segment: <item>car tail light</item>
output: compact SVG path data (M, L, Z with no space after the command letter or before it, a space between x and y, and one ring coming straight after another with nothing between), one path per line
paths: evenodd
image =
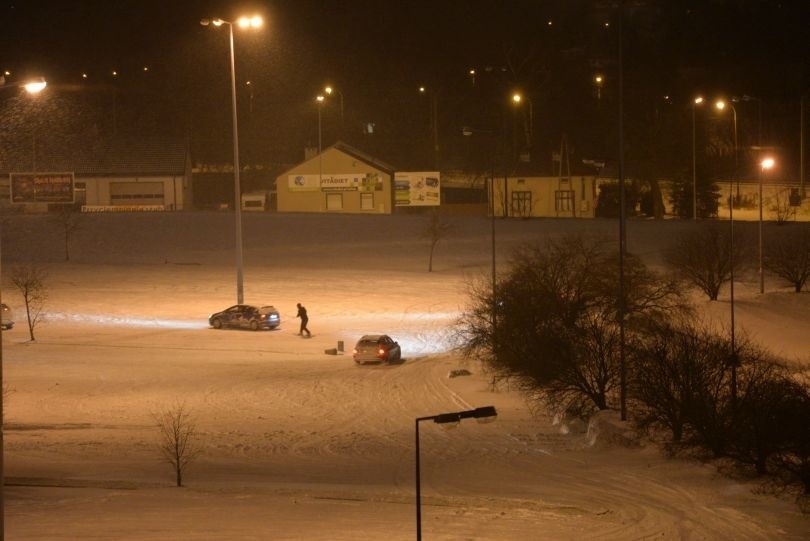
M355 347L355 349L353 349L353 355L355 355L359 352L358 351Z
M378 354L382 356L383 355L385 355L385 349L381 347L381 348L378 349Z

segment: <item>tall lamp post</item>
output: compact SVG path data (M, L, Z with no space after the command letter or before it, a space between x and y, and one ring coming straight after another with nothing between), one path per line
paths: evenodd
M340 109L341 127L343 126L344 118L344 96L342 92L331 85L324 86L324 92L329 96L336 92L338 94L340 103Z
M416 418L415 423L415 455L416 507L416 521L417 541L421 541L422 537L421 532L421 487L420 454L419 423L423 421L432 421L438 424L458 424L462 419L469 418L475 418L478 422L483 423L494 421L497 415L497 412L494 406L486 406L471 410L449 413L444 413L436 415Z
M692 178L693 220L697 220L697 200L696 185L697 187L696 178L696 107L704 102L704 98L699 96L694 98L692 106Z
M734 196L733 192L734 182L737 175L737 156L738 150L737 127L737 115L735 107L731 103L727 103L722 100L718 100L715 105L718 110L723 111L727 106L731 109L733 116L734 167L729 183L729 199L730 247L730 330L731 347L730 362L732 371L731 376L731 386L732 404L736 404L737 390L737 356L735 334L735 311L734 288L734 225L733 216Z
M528 104L528 111L529 117L528 124L524 123L524 133L526 146L530 157L531 153L533 133L533 103L530 97L524 96ZM520 106L524 99L523 93L515 92L512 96L512 101L515 106Z
M763 178L767 171L773 168L775 164L774 158L767 157L762 160L760 166L761 166L759 180L759 218L758 237L759 259L760 294L764 294L764 280L763 257Z
M235 70L233 27L234 23L220 18L202 19L199 23L204 26L211 24L217 27L224 25L228 25L229 33L230 61L233 143L235 210L235 236L237 304L243 304L244 300L243 271L242 223L241 208L240 165L239 163L238 140L237 107ZM239 18L236 24L242 28L257 28L263 26L263 19L258 16Z
M4 417L3 400L0 396L0 541L4 540L4 479L5 474L4 465L4 432L2 424L2 420ZM5 89L18 87L22 86L29 94L36 94L43 90L47 85L45 79L39 79L34 81L15 83L5 83L5 77L0 76L0 89ZM0 330L0 389L3 389L3 346L2 333ZM0 231L0 249L2 243L2 235ZM0 271L1 267L2 254L0 250ZM0 289L0 304L2 302L1 287Z
M324 95L317 95L316 99L318 114L318 153L320 154L322 151L322 106L325 99Z
M436 90L430 90L424 86L419 86L419 93L430 95L430 125L433 141L434 166L438 171L439 165L439 154L440 150L439 143L438 114L438 94Z

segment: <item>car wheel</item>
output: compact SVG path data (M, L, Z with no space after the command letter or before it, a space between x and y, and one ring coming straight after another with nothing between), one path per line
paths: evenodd
M255 320L251 320L249 325L250 329L254 331L258 330L259 326L258 322Z
M216 329L221 329L223 325L222 326L222 322L220 318L215 318L211 323L213 328Z

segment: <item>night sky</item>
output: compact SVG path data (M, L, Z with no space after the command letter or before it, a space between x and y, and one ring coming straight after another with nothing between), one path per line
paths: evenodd
M334 100L322 112L325 145L339 138L387 158L417 166L427 161L430 112L428 98L415 91L422 83L437 92L440 132L448 166L464 161L460 126L473 125L504 133L515 130L505 97L514 88L531 98L533 119L532 145L540 156L557 147L564 132L583 155L616 153L609 136L616 119L618 67L618 15L613 1L558 0L550 1L435 1L307 0L263 2L117 0L23 0L3 3L0 68L11 71L10 81L28 74L46 76L54 90L82 95L84 102L109 107L104 88L115 89L117 131L175 133L189 137L200 161L226 161L230 115L227 29L199 26L201 17L235 18L242 13L261 13L267 22L261 31L235 30L240 126L248 159L278 163L300 160L302 148L317 141L317 111L314 98L328 81L343 92L345 115L341 123ZM663 96L686 120L693 95L755 96L759 110L739 104L743 130L759 114L757 140L763 133L795 155L795 143L787 143L789 129L796 131L799 98L810 89L810 45L805 33L810 17L810 2L750 0L626 0L623 23L626 114L641 121L661 114ZM604 73L604 88L596 101L591 77ZM371 122L376 127L373 137L364 132ZM517 122L527 124L525 110Z

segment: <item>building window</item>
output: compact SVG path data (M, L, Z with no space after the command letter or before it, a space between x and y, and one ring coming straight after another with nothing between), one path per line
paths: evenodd
M574 200L575 192L571 190L557 190L555 193L555 208L557 212L571 212L574 208Z
M512 191L511 210L512 216L521 217L527 217L531 216L532 208L532 193L529 191Z
M334 211L343 209L343 194L339 192L337 193L326 193L326 209Z
M361 210L374 210L374 194L370 193L360 192L360 206Z

